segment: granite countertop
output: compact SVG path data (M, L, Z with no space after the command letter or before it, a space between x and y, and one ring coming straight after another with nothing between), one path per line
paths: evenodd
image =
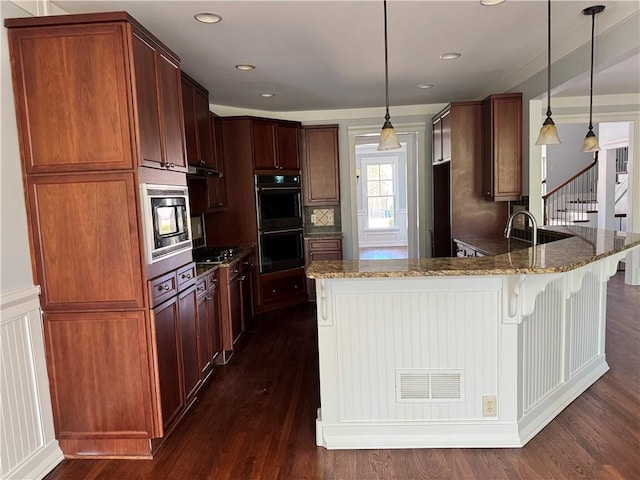
M517 241L519 248L514 249L512 240L511 250L505 250L509 242L505 239L483 239L487 242L479 246L494 255L482 257L424 258L392 260L313 261L307 269L306 273L309 278L419 277L424 276L505 275L513 274L566 272L621 251L640 245L640 234L576 226L565 226L546 229L573 235L572 237L530 248L526 242ZM470 242L479 240L465 239Z
M242 245L238 247L238 252L226 259L220 263L214 263L210 264L204 263L196 263L196 276L199 277L203 275L206 275L222 267L229 267L233 262L246 256L253 253L255 246L251 244L247 245Z

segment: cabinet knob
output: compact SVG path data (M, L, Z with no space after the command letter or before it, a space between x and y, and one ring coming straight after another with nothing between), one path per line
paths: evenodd
M326 243L323 243L322 246L325 247L327 246Z
M181 277L182 279L186 279L185 278L189 279L191 278L191 274L189 273L187 274L182 274Z
M238 273L239 271L239 269L235 269L234 268L233 273Z
M299 286L296 284L295 286L294 284L294 289L298 289Z
M240 281L244 281L246 278L245 274L244 276L243 274L240 278Z
M276 293L276 289L273 289L272 292L273 293L275 294Z

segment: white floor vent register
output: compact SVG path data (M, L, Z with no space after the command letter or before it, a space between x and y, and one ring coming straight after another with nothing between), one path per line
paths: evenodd
M397 402L460 402L464 401L464 370L406 369L396 370L396 398Z

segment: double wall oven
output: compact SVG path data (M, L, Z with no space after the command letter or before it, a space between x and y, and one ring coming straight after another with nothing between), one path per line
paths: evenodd
M300 175L255 175L255 183L257 214L259 263L260 273L269 273L304 266L303 233L303 219Z

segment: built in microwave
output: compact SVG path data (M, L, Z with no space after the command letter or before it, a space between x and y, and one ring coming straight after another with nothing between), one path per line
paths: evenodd
M151 264L163 259L192 249L192 242L188 194L187 186L141 184L141 193L145 242L146 248L147 262Z

